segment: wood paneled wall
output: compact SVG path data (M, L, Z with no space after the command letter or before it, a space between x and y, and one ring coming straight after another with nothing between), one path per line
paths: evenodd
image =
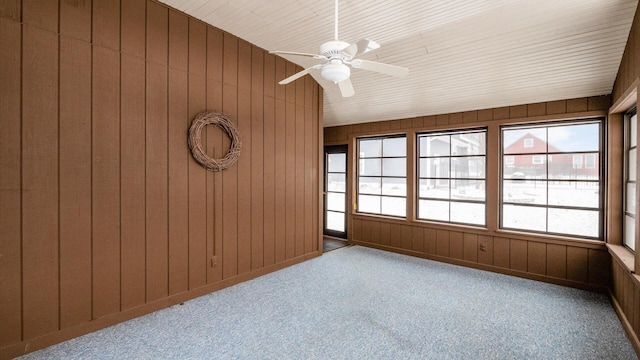
M640 354L640 292L640 278L637 274L640 269L640 246L636 245L635 255L621 246L611 246L610 251L614 260L612 264L613 282L611 293L616 310L638 354ZM638 104L638 94L640 94L640 6L638 6L613 88L612 98L614 105L610 119L619 123L618 133L622 134L622 113L630 107ZM621 237L611 243L615 245L622 245ZM638 244L638 237L640 233L636 229L636 244ZM622 174L621 165L617 171ZM622 177L617 184L622 185ZM619 199L623 194L619 192ZM638 223L635 228L639 229Z
M301 69L240 39L151 0L59 0L38 1L0 0L0 319L0 358L15 356L198 296L319 255L319 171L322 141L322 91L310 76L283 87L275 82ZM244 142L238 164L222 172L208 172L193 160L187 146L187 131L194 116L207 109L225 112L237 126ZM209 155L221 158L229 147L229 138L216 126L208 126L201 137Z
M610 257L603 241L574 241L555 237L535 236L498 230L498 205L499 179L491 175L487 179L487 229L413 221L411 214L405 219L366 215L350 212L348 216L348 234L350 243L368 246L451 263L580 288L603 290L610 285L611 272ZM604 116L611 103L611 96L581 98L457 113L325 128L325 145L340 144L349 144L352 164L356 136L390 133L406 133L410 139L419 131L483 126L488 128L487 159L488 174L497 174L499 167L499 126L503 124L591 116ZM415 160L410 153L407 161L410 168ZM414 173L408 167L407 174ZM409 184L414 181L408 177Z
M630 32L616 77L612 93L612 96L614 103L620 99L627 90L640 76L640 6L637 6L634 18Z

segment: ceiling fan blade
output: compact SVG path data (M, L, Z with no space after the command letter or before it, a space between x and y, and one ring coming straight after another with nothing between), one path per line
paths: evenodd
M280 85L285 85L307 74L312 70L321 68L323 66L320 64L318 64L303 70L299 72L294 74L287 78L279 82Z
M409 71L408 68L392 65L371 61L359 59L351 60L351 66L358 69L362 69L376 72L388 75L399 77L403 77L407 75Z
M356 94L351 81L348 77L347 79L342 81L338 83L339 88L343 97L350 97Z
M325 56L318 54L302 53L298 52L280 51L272 51L268 52L271 54L288 55L311 57L317 59L324 60L328 60Z
M378 43L374 41L366 39L362 39L356 43L351 44L346 48L342 50L342 52L352 58L356 56L376 49L380 47Z

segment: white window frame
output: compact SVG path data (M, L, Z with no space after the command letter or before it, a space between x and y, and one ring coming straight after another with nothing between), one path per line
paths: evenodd
M534 139L532 138L525 138L523 142L525 148L532 148L534 145Z

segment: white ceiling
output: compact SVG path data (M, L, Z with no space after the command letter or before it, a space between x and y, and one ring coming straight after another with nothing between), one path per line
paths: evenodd
M356 93L352 98L342 98L338 86L323 80L316 71L313 76L324 88L324 125L328 126L449 113L504 106L607 94L611 93L638 0L446 0L339 0L339 39L351 43L366 37L381 44L381 48L359 57L410 68L409 76L401 79L362 70L353 69L351 77ZM334 0L159 0L175 8L270 51L278 50L317 53L320 44L334 38ZM316 64L317 60L302 57L286 56L292 61L304 67Z

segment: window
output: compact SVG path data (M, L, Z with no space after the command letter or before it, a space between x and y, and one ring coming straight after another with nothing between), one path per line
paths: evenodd
M401 136L369 138L358 138L358 203L357 212L405 217L406 213L406 136Z
M538 155L533 155L532 158L532 164L544 164L544 156Z
M502 127L501 227L505 229L521 230L552 234L566 235L597 239L601 238L603 217L602 204L601 155L602 119L592 120L585 120L539 125L517 126ZM529 148L518 144L533 138L538 139L537 146ZM538 157L546 161L526 161L532 157ZM512 163L506 160L507 157L515 157ZM587 166L583 166L583 159L586 159Z
M418 215L419 219L485 226L486 142L486 129L475 130L418 134L417 138L419 159L418 170Z
M625 201L624 210L625 214L624 219L624 225L623 244L632 250L635 250L635 234L636 200L636 181L637 147L637 111L634 109L625 115L624 131L625 137L625 176L624 193Z
M533 138L527 138L525 139L524 140L524 147L527 148L532 148L533 146Z
M504 163L508 165L512 165L516 162L514 162L514 157L512 156L505 156L504 161L506 162Z

